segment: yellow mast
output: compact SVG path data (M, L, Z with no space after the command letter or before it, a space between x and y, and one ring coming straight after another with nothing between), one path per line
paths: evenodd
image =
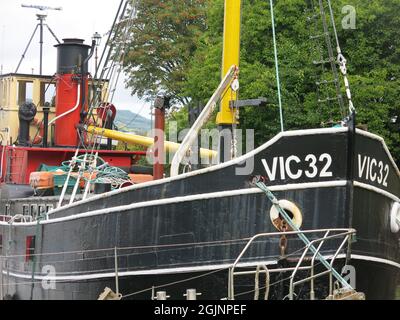
M241 0L225 0L224 26L223 45L222 78L226 75L232 65L239 67L240 47L240 37L241 15ZM233 111L229 105L229 101L236 99L236 93L229 88L222 100L220 109L216 120L217 124L222 126L227 125L231 125L236 122L236 120Z
M241 11L241 0L225 0L224 25L223 45L222 76L223 79L233 65L239 68L240 48ZM92 126L88 126L87 130L89 133L96 134L117 140L149 147L154 144L154 140L151 138L123 133L112 130L104 129ZM229 102L236 99L236 93L229 87L222 100L220 109L216 121L218 125L222 127L231 125L237 123L233 110L230 107ZM214 150L200 149L200 156L203 158L217 157L217 154ZM165 141L165 150L174 152L179 148L179 144L167 141Z

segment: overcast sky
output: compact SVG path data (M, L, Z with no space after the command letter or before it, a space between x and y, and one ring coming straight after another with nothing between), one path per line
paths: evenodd
M47 10L48 16L46 22L60 40L64 38L78 38L85 39L85 43L90 44L92 36L97 31L103 36L110 28L121 0L4 0L0 0L0 63L3 67L3 73L14 72L24 50L38 22L35 14L43 12L35 9L22 8L20 4L49 6L53 7L63 7L62 11ZM139 112L143 116L150 118L150 104L141 101L130 95L129 89L125 89L124 79L121 79L114 98L114 103L118 109L128 109L135 113ZM57 43L45 27L44 35L43 74L53 75L56 70L56 50L53 46ZM22 73L32 73L32 67L35 73L39 73L39 32L37 32L19 70ZM91 59L91 71L94 71L94 59ZM102 44L107 40L103 37Z

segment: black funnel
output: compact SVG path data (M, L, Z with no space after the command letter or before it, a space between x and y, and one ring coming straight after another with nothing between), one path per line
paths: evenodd
M84 40L80 39L70 38L68 39L63 39L63 43L55 45L57 49L57 74L88 74L88 62L84 63L88 56L90 46L84 44Z

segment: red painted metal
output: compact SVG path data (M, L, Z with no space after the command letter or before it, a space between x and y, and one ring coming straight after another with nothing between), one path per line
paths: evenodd
M117 113L117 109L116 108L113 104L109 103L102 103L100 107L98 108L97 109L97 113L98 117L102 119L102 121L106 121L108 112L111 111L111 118L114 122Z
M56 88L56 116L59 116L75 107L78 102L79 105L76 110L61 118L55 122L55 144L59 146L68 146L73 147L77 146L79 142L76 127L79 123L80 119L80 115L82 108L81 103L82 97L77 101L78 95L78 90L80 82L81 81L77 75L71 74L64 74L59 76L58 74ZM85 92L88 93L88 79L85 75ZM87 105L87 99L85 99L85 105Z
M51 166L60 166L63 161L70 160L74 155L76 150L68 148L41 148L19 147L5 146L7 147L1 147L1 153L4 152L3 160L1 181L14 184L29 184L29 177L31 172L37 171L41 164L45 164ZM112 166L123 167L129 167L134 164L141 157L146 155L146 151L125 151L99 150L99 156ZM82 154L86 152L85 150L79 150Z
M153 168L153 179L155 180L162 179L164 174L164 165L165 153L164 149L165 115L165 108L155 108L155 128L154 147L154 151L153 155L154 159Z

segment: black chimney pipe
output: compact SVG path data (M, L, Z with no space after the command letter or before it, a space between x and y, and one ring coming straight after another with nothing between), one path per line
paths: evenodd
M43 148L47 148L48 146L48 122L49 118L50 104L47 102L46 102L44 107L43 108L43 131L44 129L43 136L43 140L42 145L43 143Z

